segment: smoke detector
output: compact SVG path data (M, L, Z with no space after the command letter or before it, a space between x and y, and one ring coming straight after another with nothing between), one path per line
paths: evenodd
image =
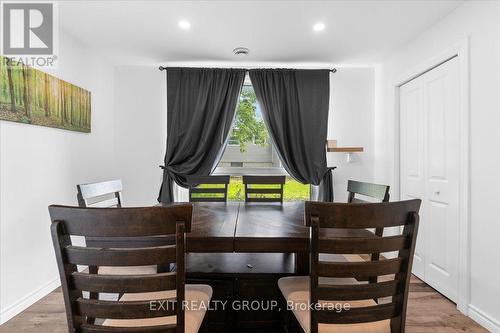
M245 56L249 54L249 49L244 47L238 47L234 49L233 48L233 53L237 56Z

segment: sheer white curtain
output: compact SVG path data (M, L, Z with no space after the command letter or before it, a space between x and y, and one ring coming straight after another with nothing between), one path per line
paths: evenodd
M174 202L188 202L189 200L189 190L178 185L174 182Z

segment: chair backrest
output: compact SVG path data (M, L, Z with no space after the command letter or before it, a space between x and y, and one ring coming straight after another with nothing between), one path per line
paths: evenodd
M348 203L367 203L368 201L357 198L354 196L357 194L363 195L383 202L389 202L390 196L389 192L390 186L386 185L376 184L356 181L352 180L348 180L347 190L349 194L348 199ZM379 260L380 254L375 252L371 254L371 260ZM383 232L383 228L376 228L374 233L378 236L382 236ZM377 279L373 277L368 280L373 283L377 281Z
M230 176L226 175L218 175L216 176L187 176L187 183L189 187L189 202L227 202L228 185L230 182Z
M414 200L386 203L375 203L359 204L307 202L305 208L306 224L312 228L311 245L311 282L310 286L311 298L311 333L318 333L318 323L333 324L348 324L372 322L390 319L391 332L404 332L408 292L419 220L418 212L422 201ZM334 237L329 229L356 229L397 227L403 226L402 234L387 237L369 236ZM383 253L397 251L396 258L377 261L359 261L353 262L337 260L322 261L319 257L319 253L340 254L369 254L373 252ZM337 302L362 301L361 306L348 309L340 309ZM335 310L315 307L319 300L335 302ZM370 284L357 282L373 276L385 276L384 281ZM390 297L390 302L378 305L372 300ZM341 283L332 279L319 279L319 277L343 278ZM351 278L352 283L346 283L345 278Z
M355 197L356 193L362 195L376 199L382 202L388 202L390 198L389 192L390 186L356 181L352 180L348 180L347 192L349 192L348 201L350 203L364 203L368 201L366 201Z
M78 203L80 207L97 207L101 208L118 207L122 207L122 200L121 193L123 188L121 180L109 180L111 181L97 182L98 183L81 184L77 185L78 194L77 195Z
M245 202L283 202L283 191L284 185L286 181L286 176L257 176L243 175L243 182L245 189Z
M191 203L167 207L121 208L84 208L52 205L48 207L52 222L51 231L62 287L68 324L69 332L117 332L116 328L93 324L93 318L112 319L136 319L171 316L176 316L177 320L178 332L184 332L184 314L182 304L185 292L185 259L184 254L185 232L189 232L191 227L192 207ZM138 247L135 243L128 248L102 248L78 246L72 244L71 236L96 237L150 237L163 235L176 235L176 245L152 247ZM85 298L82 292L97 293L140 293L164 291L176 290L176 298L168 300L168 306L158 307L153 312L150 307L150 301L135 301L131 302L103 300ZM164 264L176 263L176 271L172 272L143 275L102 275L77 271L77 265L86 266L135 266ZM119 329L120 332L175 332L175 327L163 326Z

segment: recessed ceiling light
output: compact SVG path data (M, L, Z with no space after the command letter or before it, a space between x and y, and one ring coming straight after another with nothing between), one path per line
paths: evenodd
M181 29L186 30L190 29L191 25L189 21L185 20L180 20L178 23L178 25Z
M325 28L325 24L321 22L319 22L313 25L313 30L317 32L323 31Z
M233 53L238 56L245 56L249 54L249 49L244 47L238 47L234 49L233 48Z

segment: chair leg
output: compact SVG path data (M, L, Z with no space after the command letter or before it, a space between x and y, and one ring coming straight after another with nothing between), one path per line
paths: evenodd
M279 332L282 333L287 333L291 330L289 330L290 320L290 312L287 308L286 299L282 296L284 295L280 295L279 301L280 303L280 323Z

